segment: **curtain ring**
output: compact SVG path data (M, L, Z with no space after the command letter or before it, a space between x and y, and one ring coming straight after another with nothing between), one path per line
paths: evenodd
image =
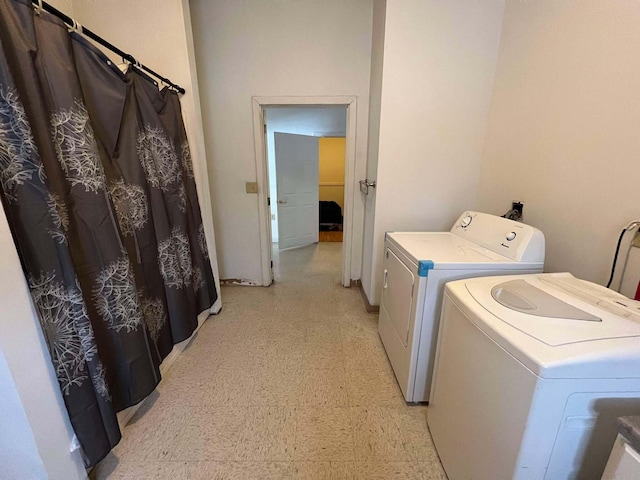
M43 0L37 0L37 4L35 10L37 15L41 15L41 14L43 10Z
M82 33L82 25L78 23L75 19L72 19L73 24L69 27L69 31L71 32Z

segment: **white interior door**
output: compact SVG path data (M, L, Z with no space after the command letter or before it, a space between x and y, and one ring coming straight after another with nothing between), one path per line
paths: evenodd
M318 171L318 137L275 132L274 139L277 184L278 236L279 249L302 246L318 242L319 218L318 188L319 184Z

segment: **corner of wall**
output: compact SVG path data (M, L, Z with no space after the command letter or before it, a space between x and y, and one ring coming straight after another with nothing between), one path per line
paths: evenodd
M384 49L386 14L386 0L374 0L372 19L371 63L370 72L369 108L366 177L369 181L377 180L378 154L380 127L382 84L382 79L384 63ZM363 236L361 277L363 291L369 302L375 299L373 278L375 221L377 187L364 198L365 206Z
M198 195L209 253L219 298L221 297L219 268L213 218L213 213L207 164L207 155L205 142L199 86L196 63L194 43L189 0L181 0L188 61L190 72L190 83L189 87L191 91L190 100L192 107L192 115L185 115L185 122L192 144L192 155L194 166L194 173L197 183Z

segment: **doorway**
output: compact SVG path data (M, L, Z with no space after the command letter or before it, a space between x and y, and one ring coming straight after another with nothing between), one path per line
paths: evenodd
M267 132L266 136L269 189L271 201L271 230L274 249L279 250L303 246L324 241L342 242L343 236L346 130L346 108L342 106L322 107L271 107L264 110Z
M283 249L312 244L321 240L329 240L341 246L342 258L341 284L350 287L350 273L355 149L355 97L253 97L257 173L264 188L259 188L259 206L263 285L269 285L273 279L273 242L277 242L276 253ZM292 156L281 164L276 149L279 143L281 149ZM291 153L292 145L306 152L304 162ZM342 156L336 160L335 155L341 148ZM325 158L329 156L329 160L321 161L321 155ZM286 240L282 235L286 231Z

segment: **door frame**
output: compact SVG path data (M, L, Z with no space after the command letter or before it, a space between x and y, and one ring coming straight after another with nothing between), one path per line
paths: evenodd
M272 283L272 242L270 208L268 204L269 190L269 182L268 167L266 151L264 109L270 107L317 107L337 105L346 106L346 134L344 208L341 280L342 286L349 287L351 283L351 259L353 236L353 221L355 181L356 135L357 101L355 96L253 96L252 101L256 172L256 177L258 181L258 203L262 285L267 286Z

